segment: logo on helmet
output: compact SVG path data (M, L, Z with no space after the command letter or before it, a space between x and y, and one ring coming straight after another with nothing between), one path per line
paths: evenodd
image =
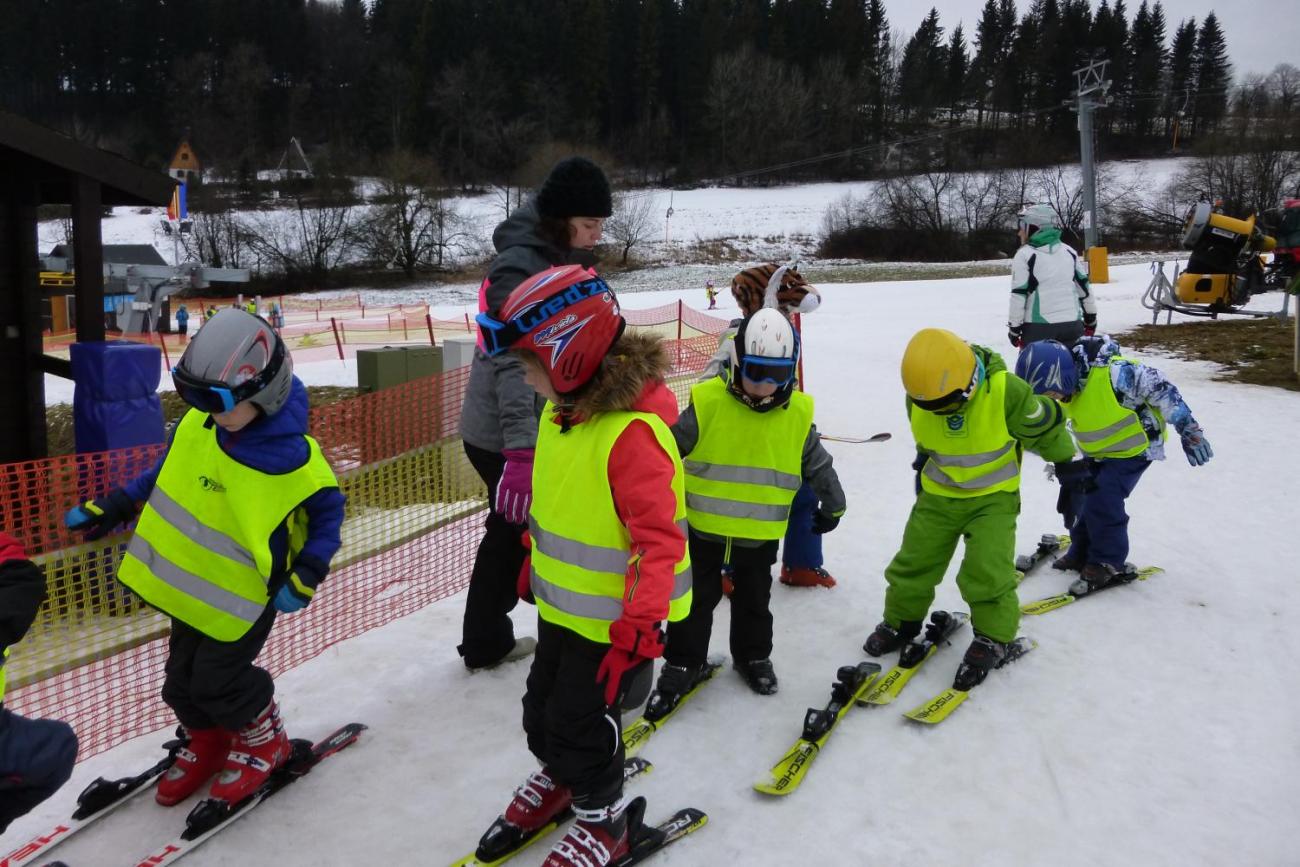
M578 321L575 315L570 314L559 322L538 332L534 339L534 344L538 347L549 347L551 351L550 364L552 368L557 367L565 351L575 337L591 320L591 315Z

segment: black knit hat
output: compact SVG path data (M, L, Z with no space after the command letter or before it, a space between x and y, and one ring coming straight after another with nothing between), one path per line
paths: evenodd
M609 217L612 213L612 196L609 182L601 168L589 160L575 156L561 161L552 168L537 194L537 207L542 215L561 218L578 217Z

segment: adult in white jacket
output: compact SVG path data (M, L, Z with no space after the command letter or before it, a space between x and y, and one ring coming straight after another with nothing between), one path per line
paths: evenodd
M1022 245L1015 254L1012 265L1012 286L1008 322L1008 337L1013 346L1022 347L1034 341L1052 339L1069 346L1081 336L1094 334L1096 326L1096 307L1087 276L1075 251L1061 240L1061 231L1055 211L1049 205L1037 204L1022 209L1018 222L1018 237Z

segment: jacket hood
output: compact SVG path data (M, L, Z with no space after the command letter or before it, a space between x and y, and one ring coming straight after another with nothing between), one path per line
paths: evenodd
M499 254L510 247L523 246L536 248L543 257L549 261L563 261L566 255L553 245L543 240L538 233L540 218L534 200L530 200L512 212L506 220L498 224L493 234L493 244Z
M990 376L997 372L1007 370L1006 363L1000 354L989 348L972 344L970 345L985 371L984 381L987 382Z
M1028 240L1029 245L1036 248L1045 246L1050 247L1061 243L1061 229L1054 227L1041 228L1031 236Z
M260 417L242 430L231 433L217 426L218 442L226 453L239 462L264 472L281 473L293 470L305 463L310 451L304 436L308 431L309 401L307 390L301 380L294 376L289 397L282 409L274 415Z
M662 382L671 366L669 355L658 336L625 332L611 348L595 375L573 404L573 410L577 416L585 418L599 412L641 409L637 402L649 391L648 386ZM656 404L645 409L662 415ZM654 395L648 395L647 400L655 401Z

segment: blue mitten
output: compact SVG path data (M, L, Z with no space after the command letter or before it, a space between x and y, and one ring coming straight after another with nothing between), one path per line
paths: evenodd
M137 509L136 504L121 488L117 488L104 497L87 501L69 510L65 515L65 526L72 530L84 532L87 540L99 539L120 525L129 521L135 517Z

